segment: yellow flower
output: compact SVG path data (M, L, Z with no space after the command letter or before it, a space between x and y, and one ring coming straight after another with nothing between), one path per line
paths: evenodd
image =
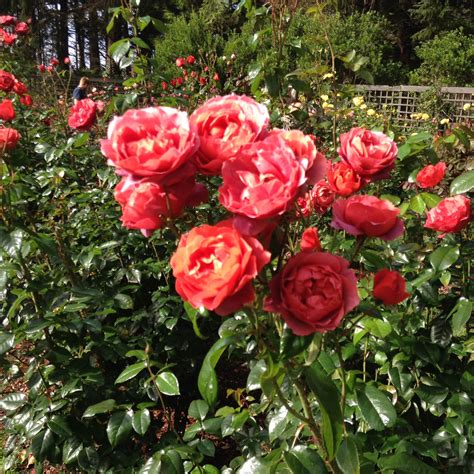
M364 98L361 96L357 96L352 99L353 104L357 107L361 106L364 102Z
M376 114L374 113L376 113L374 109L370 108L372 109L368 109L367 111L367 115L371 116L374 115Z
M360 109L364 110L367 109L367 105L364 103L360 105Z
M329 96L327 95L322 95L320 96L323 101L325 102L329 101Z
M329 109L334 108L334 105L326 102L325 101L322 105L323 108L325 109Z
M327 73L323 75L322 78L323 80L327 79L335 77L333 76L335 75L331 73Z
M440 123L441 125L445 125L449 124L450 120L447 118L445 118L441 120Z
M463 109L464 111L468 111L471 107L471 104L469 103L467 103L463 105Z
M428 115L430 114L424 113L421 115L421 119L427 121L425 120L429 120L430 116Z

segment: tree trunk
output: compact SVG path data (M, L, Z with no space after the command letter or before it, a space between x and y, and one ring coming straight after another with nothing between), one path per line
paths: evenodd
M57 39L56 43L57 47L57 55L59 60L62 61L64 58L69 56L69 41L68 18L68 0L61 0L57 3L60 7L60 11L56 14L58 15L57 24Z
M98 19L97 12L94 7L89 10L89 26L88 30L89 34L89 44L90 64L90 68L95 71L99 72L101 67L100 64L99 34L99 24Z

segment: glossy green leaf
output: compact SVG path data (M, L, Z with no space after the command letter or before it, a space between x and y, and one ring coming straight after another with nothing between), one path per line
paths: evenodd
M451 182L450 189L450 194L453 195L461 194L471 192L474 188L474 170L470 170L462 174L456 178Z
M76 461L83 447L82 443L76 438L68 438L64 443L62 453L62 459L65 465L72 463Z
M123 57L127 54L130 48L131 44L129 40L127 39L122 39L118 41L117 41L110 46L109 49L109 53L115 63L119 63Z
M0 399L0 410L3 410L7 412L11 412L23 406L26 402L27 398L24 393L17 392L13 392L6 395Z
M128 438L130 433L132 429L132 411L119 411L114 413L113 413L109 420L106 430L108 439L112 447L115 447L123 442Z
M285 326L282 336L280 339L280 357L282 360L286 360L292 357L296 356L305 350L310 344L313 338L313 335L305 336L295 336L292 330Z
M422 197L420 195L416 195L411 198L409 208L416 213L421 214L423 214L426 208L426 204Z
M268 420L269 418L268 428L270 441L272 442L280 436L286 428L288 424L289 420L288 411L285 406L281 406L279 409L269 415Z
M256 457L252 457L247 459L243 465L238 469L237 474L271 474L271 467L260 458Z
M179 387L179 383L176 377L172 372L166 371L167 372L162 372L157 375L156 379L156 383L160 392L166 395L171 395L171 396L180 394Z
M55 434L64 438L71 437L73 434L71 428L65 418L59 415L55 415L49 420L47 424L51 431L55 433Z
M457 336L463 333L466 324L472 316L473 303L464 297L460 297L455 307L451 322L454 335Z
M358 405L363 417L372 428L379 431L383 430L386 427L390 427L394 425L397 418L397 414L395 409L386 395L375 387L371 385L365 385L364 387L356 391Z
M97 452L94 448L90 447L85 447L87 448L81 450L78 455L77 460L80 468L85 472L96 472L100 461L99 456Z
M339 448L337 454L336 458L336 462L343 474L360 474L360 468L359 457L357 447L354 441L349 437L344 439Z
M342 440L343 430L343 416L340 407L340 394L334 383L322 368L317 361L310 367L304 370L304 376L311 390L317 398L322 419L322 428L321 430L326 450L330 460L334 459L339 445Z
M85 418L92 417L98 414L106 413L110 411L115 407L116 403L114 399L108 399L88 407L85 411L82 417Z
M447 396L449 392L448 387L431 386L424 384L420 384L415 392L422 400L428 403L435 404L441 403Z
M145 368L146 368L146 362L144 361L140 361L125 368L117 378L115 381L116 384L125 382L133 378L137 375Z
M55 444L54 441L54 436L50 428L45 430L41 431L35 436L33 438L31 442L31 450L37 461L42 461L46 459L53 449Z
M149 410L145 408L134 413L132 419L132 426L135 432L140 435L143 436L149 428L151 420L150 418L150 414Z
M0 355L4 354L8 351L14 346L15 338L15 337L13 333L0 333Z
M201 395L211 408L213 407L217 401L218 391L217 375L214 369L221 356L229 344L233 343L235 338L223 338L218 340L209 350L204 359L198 378L198 388Z
M430 466L412 455L401 452L391 456L380 458L378 462L379 467L384 471L391 471L395 470L397 473L418 474L439 474L438 470Z
M445 270L448 268L458 260L460 253L459 247L449 246L442 246L437 248L434 252L430 254L429 259L432 266L435 271L440 272Z
M327 470L321 458L316 451L306 446L300 445L293 447L290 452L285 452L283 456L289 469L292 474L327 474Z
M420 195L423 200L430 209L438 205L442 198L441 197L431 193L423 192Z
M209 405L203 400L195 400L191 402L188 412L188 415L193 418L197 420L203 421L205 418L209 410Z

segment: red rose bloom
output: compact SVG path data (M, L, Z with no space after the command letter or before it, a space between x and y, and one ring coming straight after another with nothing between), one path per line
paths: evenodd
M297 198L296 203L296 216L298 217L302 216L307 217L311 214L312 210L312 205L310 193L306 193L305 196L304 196Z
M205 86L207 82L206 78L202 77L200 77L199 80L200 85L204 86L204 84Z
M168 107L151 107L137 110L127 110L123 116L114 118L110 123L108 129L107 139L101 141L101 151L108 158L109 163L128 172L141 177L154 176L156 180L162 180L188 162L199 146L199 139L193 128L189 125L187 114Z
M309 227L303 233L301 238L300 247L303 252L321 251L322 247L319 239L318 232L317 228Z
M44 73L46 71L46 67L42 64L41 63L38 67L38 70L42 73Z
M330 187L333 192L340 196L346 197L360 190L362 184L360 176L349 166L343 162L337 162L339 163L332 164L327 173L327 179Z
M5 71L1 70L0 71L0 90L7 92L11 91L13 89L15 82L15 76Z
M220 79L218 72L217 74L216 72L213 76L213 80L215 81L219 81Z
M308 184L313 184L325 177L327 169L327 161L323 154L317 151L312 136L306 135L299 130L284 130L274 129L270 131L269 136L280 136L292 150L296 158L302 167L306 175Z
M15 27L15 33L19 34L20 35L24 35L28 34L29 30L29 25L25 22L19 22Z
M237 155L244 146L259 140L265 135L269 120L267 108L248 97L231 94L223 97L218 96L209 100L195 111L190 117L190 122L195 125L200 138L200 147L195 157L195 162L202 173L212 175L218 175L224 162Z
M417 174L416 179L417 184L422 188L430 188L435 186L441 182L445 175L446 168L446 164L444 162L440 162L435 165L428 165L425 167Z
M281 314L295 335L303 336L318 332L324 332L336 329L344 316L359 304L359 299L357 291L357 280L353 272L349 267L349 262L343 258L328 253L318 252L310 253L302 252L290 258L284 268L275 276L270 284L271 295L265 300L264 310Z
M388 177L390 171L394 168L397 155L397 147L394 141L381 132L374 132L361 128L353 128L347 133L340 135L341 147L337 150L342 160L358 174L367 181L374 181Z
M65 57L63 61L65 65L69 65L70 63L70 59L69 57Z
M122 214L121 221L126 228L133 229L140 229L145 236L149 236L157 229L161 228L168 218L175 218L179 216L185 206L197 204L207 199L207 192L202 185L196 184L193 177L189 178L174 186L166 187L154 182L152 178L135 179L129 174L117 185L114 196L122 208Z
M355 236L377 237L386 240L392 240L400 236L404 231L404 226L402 221L398 217L400 211L388 201L382 200L374 196L364 195L355 195L346 199L340 199L336 200L333 206L333 220L331 224L333 228L343 230Z
M54 70L53 66L47 66L46 69L46 71L50 73Z
M456 232L464 228L469 224L471 215L471 209L470 200L466 197L458 194L457 196L446 198L441 201L427 213L427 220L424 227L432 229L443 233L438 237L444 237L446 233Z
M59 60L56 58L52 58L50 62L50 66L55 67L59 65Z
M186 62L184 58L177 58L175 63L178 68L181 68L185 66Z
M68 119L68 123L71 128L82 131L89 130L94 124L96 120L96 116L97 108L96 103L91 99L85 98L87 99L79 100L70 110L70 114Z
M21 136L18 131L12 128L0 128L0 154L4 150L10 150L14 149L17 145L18 141L20 140Z
M22 82L16 79L15 80L13 88L13 91L17 94L21 96L27 93L28 91L27 86Z
M297 195L299 188L305 181L304 171L297 161L291 148L278 136L272 136L260 142L256 142L241 149L238 156L224 163L222 169L223 184L219 189L219 200L223 206L231 212L245 216L252 219L262 219L281 215L291 206Z
M386 305L394 305L401 302L411 295L405 291L406 287L405 278L396 271L391 271L387 269L382 269L375 274L373 292L374 298L382 301Z
M161 85L163 90L167 90L168 89L168 85L167 82L163 81L162 81Z
M11 26L16 24L17 20L17 18L13 16L7 15L4 15L0 16L0 25L5 26Z
M320 214L324 214L331 206L335 199L335 195L328 184L326 180L321 180L313 187L310 193L311 199L311 203L316 213Z
M195 57L193 55L189 55L187 58L187 63L190 64L194 64L195 62Z
M205 225L195 228L181 237L176 251L172 257L170 263L176 282L176 290L182 298L196 308L204 307L223 316L239 310L244 305L253 301L255 297L252 281L270 260L270 253L266 251L258 241L252 237L244 237L227 222L215 226Z
M20 102L24 105L30 108L33 103L32 99L30 95L24 95L20 97Z
M15 117L15 112L12 101L8 99L4 99L0 104L0 119L4 121L10 121L14 119Z

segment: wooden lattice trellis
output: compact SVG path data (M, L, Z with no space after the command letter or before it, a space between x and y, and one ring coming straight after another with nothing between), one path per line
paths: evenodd
M394 111L394 116L398 122L408 125L417 120L412 118L412 114L421 113L426 111L420 109L420 102L421 94L430 88L422 86L383 86L375 85L373 86L358 86L358 90L365 98L366 102L373 104L380 108L385 105L389 109ZM474 106L474 88L452 87L444 87L440 89L440 94L443 101L452 105L452 113L448 118L453 121L458 122L463 122L469 120L473 120ZM465 104L472 104L472 106L468 111L463 108Z

